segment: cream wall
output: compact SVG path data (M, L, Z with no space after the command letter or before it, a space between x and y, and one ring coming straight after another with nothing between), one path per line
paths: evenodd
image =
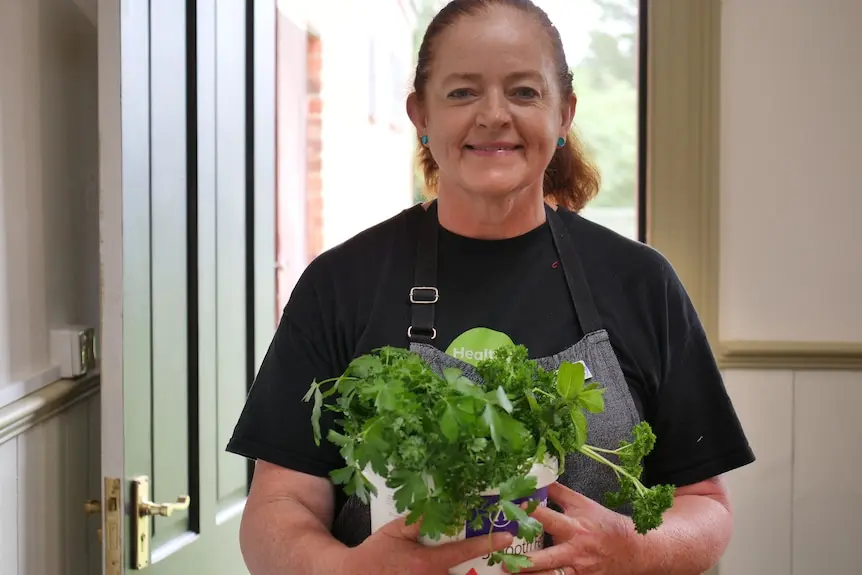
M0 575L70 574L99 573L98 517L84 515L83 502L100 496L100 399L93 382L59 382L33 393L39 387L59 379L59 372L49 360L48 338L49 328L75 322L99 326L98 154L96 30L90 16L95 0L0 0ZM87 392L69 393L74 386L85 387ZM59 393L68 397L67 401L55 402Z
M862 19L862 3L855 0L724 0L721 21L721 107L719 328L721 341L862 343L862 226L862 138L862 67L858 62L862 41L857 28ZM721 575L855 575L862 573L862 487L862 447L862 372L844 371L727 369L727 383L759 460L753 465L729 476L737 520L736 534L720 567Z
M858 28L862 18L862 4L857 0L724 0L722 22L722 115L720 328L722 340L862 341L862 256L858 251L862 244L862 137L862 114L858 113L862 96L862 40Z
M49 360L48 335L51 327L82 323L97 327L99 319L98 248L98 196L96 66L96 29L71 0L3 0L0 7L0 192L0 367L0 406L59 378L59 370Z

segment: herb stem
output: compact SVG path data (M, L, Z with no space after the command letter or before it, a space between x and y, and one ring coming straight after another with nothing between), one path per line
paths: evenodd
M610 467L619 475L623 475L631 481L636 488L639 495L642 496L647 493L647 489L642 485L638 479L633 476L626 470L622 467L615 464L596 452L592 446L584 445L578 450L588 457L598 462L606 465Z
M590 446L590 449L594 451L594 452L614 455L618 454L631 446L627 445L613 450L606 449L594 446Z
M546 391L539 388L533 388L532 392L537 392L556 401L558 399L553 394L549 393Z

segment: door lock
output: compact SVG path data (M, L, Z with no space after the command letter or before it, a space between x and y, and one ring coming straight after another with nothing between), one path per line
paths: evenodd
M150 500L149 477L140 475L132 480L132 506L133 514L132 519L133 531L132 535L133 561L133 569L142 569L149 566L151 525L151 517L156 516L168 517L177 511L183 511L189 508L191 500L190 496L184 495L177 498L176 502L170 503L155 503Z

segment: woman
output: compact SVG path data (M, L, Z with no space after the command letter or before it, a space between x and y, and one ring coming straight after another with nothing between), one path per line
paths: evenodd
M436 191L437 201L412 207L320 256L310 264L295 289L227 449L258 461L242 525L241 546L251 574L445 574L450 567L488 552L486 537L426 549L416 542L417 530L397 520L372 535L367 508L332 488L327 473L344 464L333 444L313 445L309 404L300 401L310 382L340 375L352 358L384 345L409 346L434 366L458 365L504 341L522 344L545 366L555 367L563 360L581 360L606 389L606 413L591 424L590 436L611 445L626 437L633 424L646 418L659 440L645 463L645 482L679 485L674 505L660 528L643 537L635 533L630 519L595 502L617 483L608 469L574 458L550 494L562 512L542 508L535 513L555 543L534 553L531 572L564 575L700 574L716 563L731 534L731 514L720 474L753 462L753 456L727 394L696 313L676 275L661 254L575 215L597 191L597 174L583 156L570 130L577 105L560 37L544 13L528 0L453 0L432 21L421 48L414 87L406 105L421 142L421 159L429 187ZM413 286L432 286L413 295L436 304L410 303ZM501 533L491 542L495 549L505 549L511 538Z

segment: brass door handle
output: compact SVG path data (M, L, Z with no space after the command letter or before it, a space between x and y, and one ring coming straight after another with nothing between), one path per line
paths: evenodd
M138 504L139 512L141 516L156 516L169 517L176 511L181 511L189 508L191 499L188 495L177 497L176 503L165 503L157 504L150 501L143 501Z
M192 499L187 495L182 495L173 503L155 503L150 500L150 484L148 476L139 476L132 480L131 502L132 506L132 559L131 563L134 570L140 570L150 565L151 524L153 516L169 517L176 511L181 511L189 508Z
M84 512L88 515L101 513L101 502L98 500L90 500L84 503Z
M98 500L87 500L84 505L84 510L85 514L90 515L97 514L101 514L101 502ZM103 543L102 542L102 530L101 526L97 528L97 536L99 544Z

